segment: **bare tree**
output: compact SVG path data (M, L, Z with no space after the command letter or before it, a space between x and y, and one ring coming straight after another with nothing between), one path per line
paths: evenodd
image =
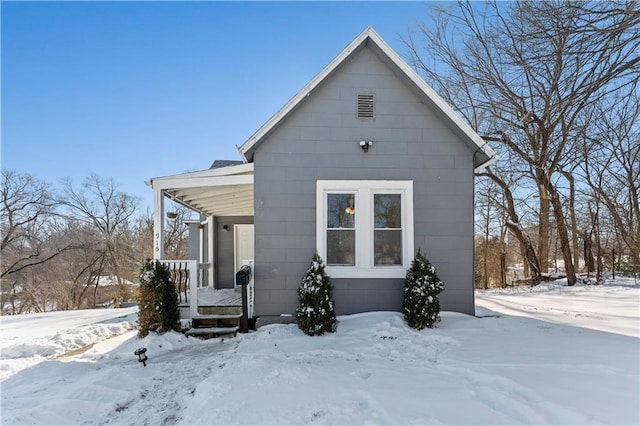
M548 260L550 213L554 216L569 286L576 282L569 235L557 175L570 167L577 159L576 143L583 124L585 109L637 81L639 77L640 39L637 35L640 22L640 13L637 2L577 2L540 1L504 4L493 2L482 5L460 2L451 10L440 9L433 25L420 25L418 35L412 35L407 42L413 64L432 83L441 94L465 116L474 128L484 134L495 134L494 139L528 166L528 175L537 184L539 201L539 257L542 271L546 271ZM430 58L439 61L432 65Z
M165 234L164 239L165 245L164 249L166 258L173 259L187 259L188 253L188 227L184 222L191 220L191 216L196 213L177 203L171 203L167 207L171 214L171 218L165 218ZM153 217L152 212L148 211L136 219L134 225L134 233L136 241L135 246L140 265L144 260L152 258L153 236Z
M29 175L3 170L0 197L2 205L1 226L2 248L2 312L12 314L60 309L76 309L95 306L99 293L103 299L108 291L102 290L101 275L116 276L119 289L128 289L128 283L136 274L136 270L144 259L135 251L136 239L131 224L137 203L136 199L117 190L117 186L112 179L104 180L94 175L87 178L79 189L68 180L63 183L62 195L54 193L49 185L36 179Z
M475 202L476 212L476 234L482 237L476 237L475 257L476 273L475 284L477 288L487 289L491 287L495 287L497 282L501 288L506 286L507 257L506 229L503 204L502 191L491 179L481 179L478 186L479 194Z
M0 191L1 212L0 219L1 240L0 249L2 264L0 271L2 298L2 312L15 314L31 310L44 310L47 306L39 304L39 299L35 297L38 280L37 268L53 260L64 252L75 247L73 241L66 244L52 244L50 237L52 224L54 223L57 204L50 191L49 185L30 175L9 170L2 170L2 181Z
M83 183L80 189L75 188L70 180L64 180L60 202L66 209L65 215L70 220L94 229L100 237L99 243L95 248L103 253L106 270L116 276L120 285L124 285L125 281L137 267L130 240L130 223L137 207L137 199L118 190L118 186L113 179L103 179L95 175L90 175Z
M181 205L173 203L174 205L173 211L175 218L166 220L165 233L165 255L175 259L186 259L188 255L188 227L185 223L194 212Z
M47 226L55 211L57 204L52 198L47 184L37 180L29 174L22 174L7 170L2 170L2 178L1 193L2 213L0 221L2 240L0 244L0 249L2 253L2 278L19 272L25 269L48 261L59 254L63 250L45 250L42 243L47 231Z
M582 152L584 160L581 167L587 182L593 193L593 197L606 208L612 220L612 225L634 264L640 265L640 95L634 90L626 96L623 96L599 107L594 114L598 119L591 122L584 135L585 139L584 148Z
M509 184L493 173L488 167L486 172L478 173L478 176L484 176L489 178L498 185L503 192L504 200L502 207L506 215L505 225L519 242L523 253L523 258L528 265L530 272L532 285L536 285L540 283L542 279L542 275L539 262L536 253L535 248L529 236L520 223L520 217L517 212L515 200Z

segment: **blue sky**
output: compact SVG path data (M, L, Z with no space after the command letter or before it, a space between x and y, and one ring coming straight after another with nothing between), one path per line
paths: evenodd
M144 183L148 178L205 169L216 159L240 159L235 147L240 145L369 24L402 56L406 52L401 41L418 20L427 20L430 4L419 2L12 2L1 2L2 33L2 167L28 173L57 185L62 177L69 177L78 185L91 173L114 178L125 192L140 197L142 210L152 205L152 192Z

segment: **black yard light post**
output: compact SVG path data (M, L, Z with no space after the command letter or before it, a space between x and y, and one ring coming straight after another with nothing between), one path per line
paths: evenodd
M148 358L146 355L146 353L147 349L143 347L138 349L133 353L137 356L138 356L138 362L142 362L144 367L146 367L146 360L148 360Z

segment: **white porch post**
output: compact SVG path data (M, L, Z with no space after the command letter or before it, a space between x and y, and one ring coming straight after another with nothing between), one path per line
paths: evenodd
M202 266L205 261L205 246L204 231L204 227L202 221L200 220L197 226L198 228L198 240L199 244L198 259L198 263L199 267L198 272L198 287L205 287L204 278L205 275Z
M215 250L214 239L215 235L214 224L214 215L207 216L207 231L208 229L207 241L208 253L207 251L208 274L208 286L215 288L214 262L215 256Z
M164 197L162 189L153 188L154 196L154 209L153 248L153 258L156 260L164 260Z
M189 308L190 318L192 319L198 316L198 303L199 271L199 262L196 260L191 260L186 262L188 266L189 276L192 277L190 283L190 297Z

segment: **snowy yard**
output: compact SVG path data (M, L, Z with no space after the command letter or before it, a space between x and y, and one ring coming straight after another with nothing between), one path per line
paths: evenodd
M135 332L135 309L64 312L1 318L2 342L1 370L2 424L343 424L639 424L640 287L627 280L603 285L566 287L554 282L537 287L477 293L478 318L446 312L438 328L418 332L406 327L399 313L380 312L339 317L338 333L319 337L306 337L293 325L272 325L234 339L202 341L175 333L138 339ZM139 346L148 348L147 368L140 365L133 353Z

